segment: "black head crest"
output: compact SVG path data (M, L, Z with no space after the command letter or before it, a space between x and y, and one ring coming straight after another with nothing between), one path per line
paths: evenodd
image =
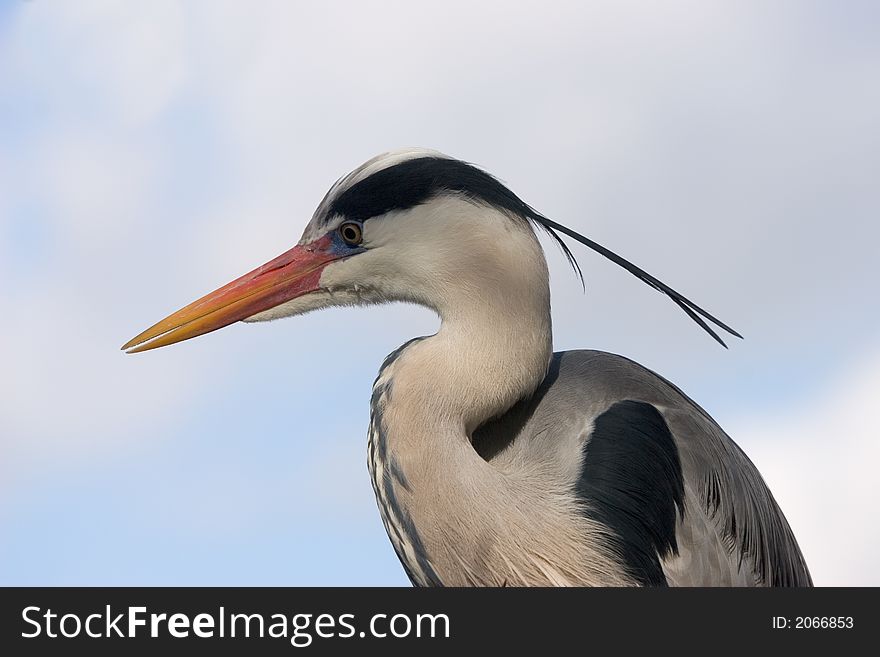
M541 228L556 241L583 284L583 275L575 257L559 233L571 238L599 253L671 299L694 321L723 346L728 347L709 323L741 339L739 333L661 281L607 248L567 227L547 218L523 201L497 178L477 167L462 161L437 155L428 155L411 158L379 170L360 180L342 191L330 202L326 216L342 215L349 219L361 221L395 210L402 210L417 206L442 193L457 193L469 199L501 210L515 218L521 218Z

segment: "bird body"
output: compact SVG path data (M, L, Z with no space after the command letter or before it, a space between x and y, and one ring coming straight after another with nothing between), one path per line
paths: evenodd
M172 315L129 342L124 348L141 351L186 339L237 321L265 321L331 306L405 301L426 306L437 312L442 324L435 335L411 340L386 358L373 387L368 445L368 466L384 526L409 578L420 586L811 585L808 570L789 526L756 468L710 416L668 381L624 357L593 351L553 353L548 270L534 227L563 232L605 255L668 296L720 342L705 320L733 331L661 282L601 246L538 214L497 180L473 166L431 151L415 149L379 155L337 182L322 201L296 248Z
M668 381L626 358L598 351L572 351L553 354L546 376L536 391L518 402L507 412L480 425L453 457L399 445L383 410L393 405L395 365L405 360L408 345L388 358L374 386L369 449L370 470L388 534L410 578L419 585L554 585L801 586L810 584L808 571L787 522L753 464L705 412ZM465 463L445 463L444 458L461 458Z

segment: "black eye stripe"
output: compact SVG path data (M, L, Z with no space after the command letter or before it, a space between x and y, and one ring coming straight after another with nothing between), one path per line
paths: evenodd
M529 216L530 208L510 190L491 175L474 166L458 160L434 157L422 157L405 161L374 173L345 190L333 202L326 214L326 218L341 215L350 220L364 222L370 218L395 210L405 210L424 203L439 193L448 192L460 193L468 197L525 217Z

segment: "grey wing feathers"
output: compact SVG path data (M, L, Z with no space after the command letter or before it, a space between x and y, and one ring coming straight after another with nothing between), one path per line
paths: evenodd
M648 471L632 455L633 445L617 438L622 456L612 468L626 467L628 472L618 473L617 483L636 480L643 488L635 493L641 497L641 523L656 536L658 509L666 519L674 508L676 519L674 540L655 543L668 584L681 586L732 585L761 586L812 586L810 574L790 527L758 471L745 454L709 415L675 386L649 370L623 357L595 351L576 351L554 355L560 362L556 385L573 386L589 391L593 431L585 438L583 479L598 470L590 461L590 441L610 443L607 429L602 429L604 418L631 426L629 442L641 440L652 457L679 460L683 482L683 504L675 486L670 490L667 479L675 474L675 461L665 470ZM674 441L675 455L664 444L664 430L646 409L647 404L657 409ZM608 507L620 518L619 495ZM636 578L645 583L656 583L651 576ZM625 520L632 537L633 518ZM666 504L658 500L664 496L669 497Z
M677 410L667 410L664 414L676 439L697 509L692 509L692 515L699 513L708 520L700 535L698 518L691 518L692 527L684 528L695 542L708 539L707 532L717 537L729 557L733 582L769 586L812 586L812 581L801 551L786 519L757 469L735 442L731 439L698 407L673 387L685 399L698 411L697 415ZM677 573L684 584L702 585L706 576L692 566L689 573ZM671 559L668 565L669 575L682 569Z

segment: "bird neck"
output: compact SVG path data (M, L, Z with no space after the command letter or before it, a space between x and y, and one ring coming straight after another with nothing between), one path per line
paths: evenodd
M503 289L481 292L471 292L437 309L443 323L437 333L414 344L401 355L395 373L406 396L416 403L413 407L427 427L450 424L458 428L463 437L467 437L482 423L505 412L518 401L531 395L546 375L552 353L552 335L548 286L530 281L531 287L513 277L507 279Z
M537 237L524 219L509 216L493 208L479 206L459 196L451 196L426 206L421 213L412 214L397 228L414 230L406 238L417 244L432 243L431 258L417 248L418 260L408 264L405 288L392 291L388 296L425 305L437 312L442 322L438 333L409 346L398 358L394 368L396 399L406 398L413 413L428 428L452 423L464 439L483 422L506 411L519 400L532 394L546 375L552 353L549 278L546 261Z
M440 310L443 324L435 335L410 342L387 359L374 386L369 454L369 465L379 505L388 534L412 579L418 584L470 584L478 582L467 575L480 556L472 538L487 530L487 522L503 522L478 515L497 497L499 510L509 482L475 451L470 441L472 432L485 421L502 413L522 398L531 395L546 375L552 350L548 295L537 295L528 303L490 303L456 304L454 313ZM503 532L499 526L490 533Z

